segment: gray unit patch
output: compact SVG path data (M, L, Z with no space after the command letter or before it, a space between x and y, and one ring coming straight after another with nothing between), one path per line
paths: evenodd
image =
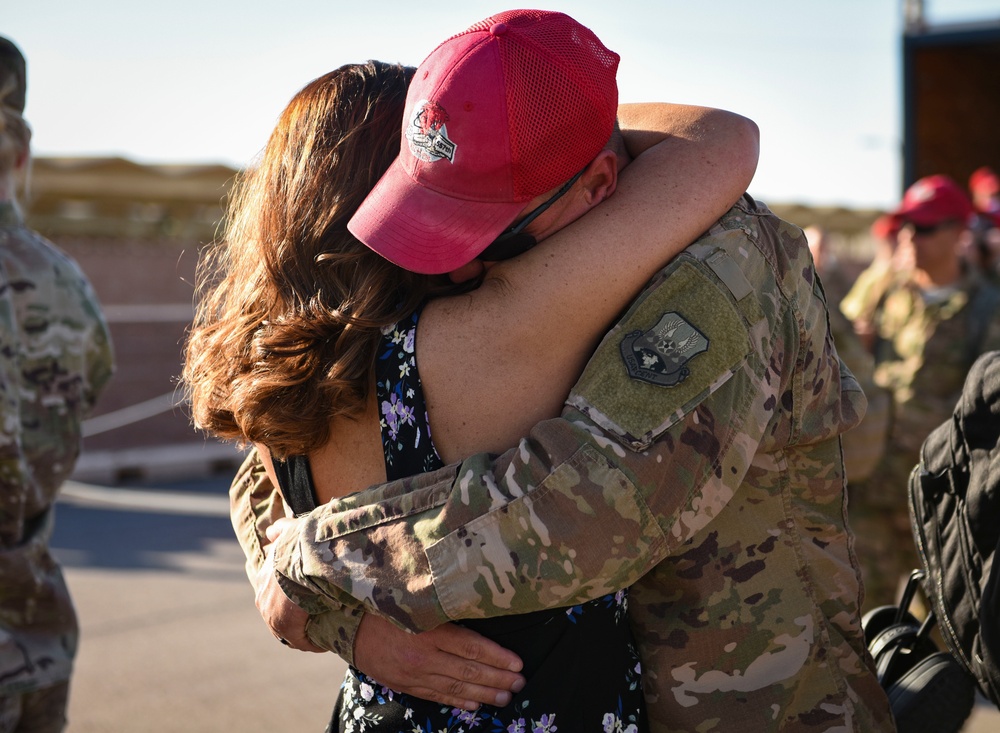
M636 330L627 334L621 343L620 350L628 373L631 378L657 385L670 387L682 383L690 374L689 361L709 348L710 340L678 313L672 311L663 314L655 326L647 331Z

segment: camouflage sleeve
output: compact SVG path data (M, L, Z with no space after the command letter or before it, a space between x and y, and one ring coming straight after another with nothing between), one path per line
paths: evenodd
M439 595L455 584L470 582L469 571L478 576L474 567L453 567L464 580L445 570L436 578L427 550L454 535L460 547L477 521L528 522L536 531L549 531L536 522L549 522L548 512L564 509L588 513L592 522L603 522L599 507L589 506L601 500L625 510L629 495L612 496L611 477L620 475L590 445L580 445L591 433L569 421L555 420L538 425L519 447L497 458L481 454L437 472L390 483L325 505L300 520L298 533L284 535L275 547L275 562L280 582L290 597L309 610L305 601L310 595L348 604L359 598L366 607L413 631L427 630L454 619L486 614L485 607L466 613L446 610L447 600ZM503 609L488 615L526 611L527 597L506 597L513 587L496 587L487 593ZM646 513L635 507L613 525L632 535L641 534L634 521L651 524ZM565 593L554 590L551 602L545 587L534 587L542 596L532 607L572 604ZM479 579L489 585L495 581L507 586L505 574L510 563L499 563L495 577ZM587 556L601 553L597 534L583 548ZM497 547L498 555L513 554L513 548ZM568 551L574 540L568 538L559 545ZM533 574L531 578L518 576L516 582L540 580ZM535 503L544 497L549 499L543 509ZM478 552L489 552L489 548L475 547Z
M266 529L278 519L287 515L280 492L273 485L256 450L252 449L240 467L230 487L230 516L237 539L246 557L245 569L251 584L255 587L256 577L265 560ZM325 603L315 609L306 628L310 639L319 646L337 654L349 663L353 664L353 641L363 613L357 601L346 604Z
M839 309L850 321L865 320L870 320L876 307L886 288L893 279L893 271L887 262L875 261L858 276L850 289L839 304Z
M540 423L518 447L494 459L483 454L433 473L381 486L320 508L302 520L298 532L282 538L274 559L286 588L343 602L353 597L407 629L424 631L450 620L528 612L540 608L573 605L631 584L712 520L748 473L782 385L767 369L774 343L753 287L721 257L712 266L681 257L603 341L574 390L562 417ZM677 358L667 365L655 357L668 352Z
M51 277L40 278L33 284L38 291L34 298L33 310L39 309L42 303L48 311L49 327L55 333L57 329L63 340L61 347L68 360L72 359L72 367L82 379L80 390L81 412L86 415L92 408L114 373L114 358L110 331L96 294L89 280L76 262L46 242L39 242L39 246L49 247L51 254Z
M90 283L84 279L82 286L82 296L84 307L93 320L94 326L88 345L86 356L87 372L87 380L84 398L87 412L93 408L99 396L112 377L115 367L113 346L109 327Z
M255 448L249 453L237 472L230 486L230 517L238 541L246 558L245 570L252 586L265 559L264 547L267 543L265 532L270 525L286 514L280 493L273 486Z
M4 553L14 548L23 541L25 519L24 480L30 473L22 448L20 430L20 396L17 354L15 309L11 296L11 288L7 287L2 257L0 260L0 576L7 580L9 571Z
M78 264L45 239L20 225L20 218L11 219L10 203L0 207L0 218L6 217L7 226L0 226L0 308L4 322L0 342L3 364L0 376L0 407L4 424L0 431L0 483L7 487L0 508L0 535L5 543L28 541L41 524L28 522L29 517L39 516L55 501L59 488L74 468L80 449L83 420L112 376L113 359L108 328L93 289Z

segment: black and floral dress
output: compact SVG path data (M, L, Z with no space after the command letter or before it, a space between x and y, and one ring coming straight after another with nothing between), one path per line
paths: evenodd
M353 667L347 671L327 733L577 733L644 733L647 727L640 681L640 663L627 620L627 590L623 590L580 605L488 619L465 620L461 623L517 653L523 661L526 685L506 707L482 706L472 713L393 691ZM375 370L387 477L391 480L439 468L444 465L433 444L415 356L415 340L419 311L384 332ZM295 457L276 465L280 486L297 514L316 506L306 457ZM303 501L303 486L311 496Z

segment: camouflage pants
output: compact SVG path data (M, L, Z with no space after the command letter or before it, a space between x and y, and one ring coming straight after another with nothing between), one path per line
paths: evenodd
M854 549L861 568L864 591L863 613L879 606L897 604L899 590L913 569L919 568L920 564L913 537L907 500L907 485L900 472L889 470L884 466L866 481L848 485L848 515L850 527L854 534Z
M69 681L28 693L0 696L0 733L60 733L65 729L67 722L66 712L69 693Z

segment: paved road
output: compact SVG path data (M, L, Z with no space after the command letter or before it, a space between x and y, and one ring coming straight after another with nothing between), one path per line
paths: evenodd
M346 666L333 654L315 655L287 650L274 640L257 614L243 567L243 557L229 524L225 487L182 495L114 490L109 494L71 486L58 507L54 547L71 587L82 626L81 643L72 692L68 733L272 733L322 733Z
M289 651L273 640L257 614L243 568L243 557L229 525L225 482L212 482L183 491L105 489L69 484L58 509L53 549L62 563L76 603L82 626L81 644L73 686L68 733L322 733L345 667L334 655L315 655ZM1000 730L1000 712L984 704L979 706L962 733L995 733Z

